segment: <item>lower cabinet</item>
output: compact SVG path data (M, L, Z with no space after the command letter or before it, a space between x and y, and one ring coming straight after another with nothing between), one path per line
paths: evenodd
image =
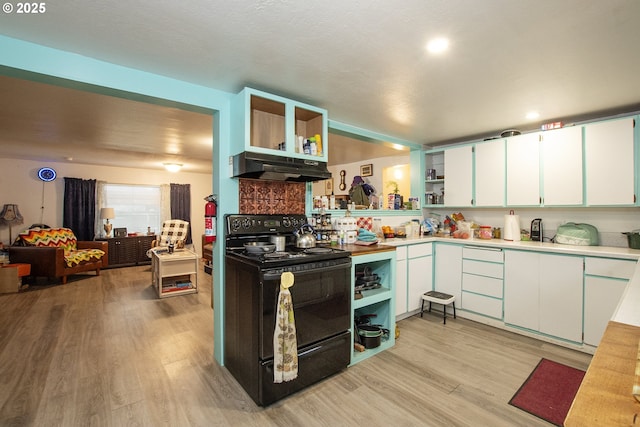
M120 267L147 264L151 264L151 259L147 256L147 252L151 247L153 241L157 239L155 235L153 236L138 236L95 239L108 242L108 267Z
M504 320L506 324L517 326L558 338L578 343L582 341L583 275L583 257L505 250L504 295Z
M396 278L395 301L395 305L396 319L399 320L408 316L407 297L408 285L407 281L408 277L407 252L407 246L398 246L396 249Z
M432 243L417 244L397 247L396 252L397 265L396 274L396 318L399 320L414 314L420 309L423 294L433 289L432 281L433 263L432 249L433 245Z
M636 261L585 257L584 302L584 343L594 346L598 346L607 325L613 314L636 267Z
M498 319L502 319L503 315L503 249L465 246L462 253L462 294L460 308L471 312Z
M437 243L435 247L435 255L434 290L449 294L456 297L456 307L461 300L462 264L462 246L457 244Z

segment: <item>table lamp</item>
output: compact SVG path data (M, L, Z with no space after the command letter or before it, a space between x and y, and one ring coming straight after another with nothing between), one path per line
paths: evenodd
M0 212L0 224L9 226L10 241L9 245L13 244L11 228L14 225L23 224L23 218L19 211L17 204L5 204Z
M110 237L110 236L112 229L112 224L109 223L109 219L114 219L115 217L115 213L113 208L101 208L100 214L100 218L106 220L105 224L104 225L104 229L106 237Z

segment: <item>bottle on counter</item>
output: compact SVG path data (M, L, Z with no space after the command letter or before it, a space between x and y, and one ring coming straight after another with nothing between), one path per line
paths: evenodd
M329 209L333 210L336 209L336 199L334 193L332 192L330 197L329 204Z

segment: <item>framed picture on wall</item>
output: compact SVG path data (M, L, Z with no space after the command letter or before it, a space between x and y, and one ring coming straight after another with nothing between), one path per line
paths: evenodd
M325 195L331 195L333 192L333 178L332 178L325 180Z
M360 166L360 175L364 177L371 176L373 175L373 165L371 164L368 164Z

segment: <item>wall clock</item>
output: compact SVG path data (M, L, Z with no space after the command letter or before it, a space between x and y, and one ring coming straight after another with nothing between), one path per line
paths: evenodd
M346 172L345 170L341 170L340 173L340 181L339 188L342 192L343 191L346 189L346 185L345 180Z
M38 178L43 181L45 182L49 182L55 180L57 174L55 170L51 168L45 167L44 167L38 170Z

